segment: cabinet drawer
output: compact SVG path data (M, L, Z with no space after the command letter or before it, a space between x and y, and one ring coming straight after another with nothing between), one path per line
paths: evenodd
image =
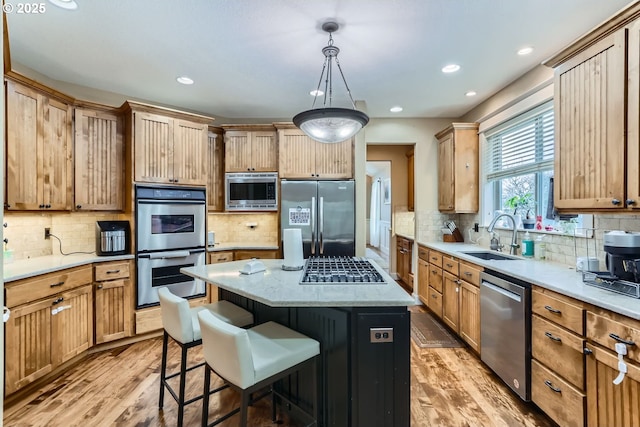
M443 273L442 269L432 265L429 268L429 285L433 288L438 292L442 293L443 279Z
M209 253L209 264L213 264L217 263L228 262L233 261L233 252L231 251L223 251L219 252L213 252Z
M532 356L580 390L584 390L584 360L583 351L585 340L578 336L536 315L532 315Z
M549 416L562 427L584 427L585 415L585 404L586 400L585 395L536 361L532 359L531 380L531 392L532 400Z
M469 283L479 287L480 281L480 274L483 270L481 267L460 262L459 265L459 278Z
M538 315L564 327L580 335L584 335L584 310L582 306L576 305L580 302L569 302L568 299L535 290L532 290L532 312Z
M101 281L124 278L130 277L129 262L125 261L123 262L115 262L103 263L95 264L94 268L95 274L95 281Z
M277 250L235 250L234 253L234 260L238 260L253 259L253 258L260 259L277 259Z
M459 274L459 262L450 257L446 256L442 256L442 268L447 271L456 276L460 275Z
M429 286L428 307L440 318L442 318L442 294L433 288L434 287Z
M424 260L424 261L429 262L429 251L425 247L418 245L418 258Z
M430 250L429 253L429 261L430 263L439 267L442 268L442 254L436 251Z
M93 278L93 271L90 265L70 269L66 269L58 272L41 275L7 284L5 288L6 294L6 306L13 307L47 297L91 283Z
M624 357L640 363L640 322L633 319L623 317L611 314L607 315L587 311L587 338L615 352L615 345L618 339L634 342L636 345L626 345L628 354Z

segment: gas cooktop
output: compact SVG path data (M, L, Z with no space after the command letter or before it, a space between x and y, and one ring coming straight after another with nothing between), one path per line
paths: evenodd
M301 284L386 284L385 280L372 264L366 258L350 257L312 257L306 260Z

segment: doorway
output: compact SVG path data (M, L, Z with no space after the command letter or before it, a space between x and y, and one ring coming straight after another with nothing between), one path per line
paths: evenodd
M374 259L384 270L389 271L389 257L392 225L391 192L391 161L366 161L367 189L367 203L366 218L367 222L366 253L366 257Z

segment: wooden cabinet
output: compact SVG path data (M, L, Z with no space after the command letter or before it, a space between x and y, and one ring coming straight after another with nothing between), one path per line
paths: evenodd
M433 250L429 250L428 254L429 264L429 277L428 300L427 306L438 318L442 318L443 314L443 300L442 296L443 290L443 280L444 282L442 266L442 254Z
M208 264L212 264L225 262L229 262L234 260L233 251L216 251L214 252L209 252L208 255Z
M183 185L207 185L207 164L208 128L207 124L214 119L207 117L184 113L143 104L128 102L124 106L129 115L126 133L132 151L133 163L133 177L135 182L165 183Z
M409 239L398 236L396 238L396 269L399 280L401 281L411 290L413 289L412 276L412 253L413 241Z
M72 201L73 172L72 167L72 114L70 105L48 94L8 79L6 85L6 193L5 208L11 210L70 210Z
M637 167L640 160L640 73L640 5L636 3L544 63L554 68L555 154L554 204L557 209L569 212L637 209L640 205L640 173Z
M420 300L424 304L429 308L429 271L430 267L429 260L429 250L425 247L421 245L418 245L418 256L417 260L418 264L418 296Z
M5 393L10 394L47 374L65 362L85 351L93 345L93 292L91 284L92 276L91 266L83 266L9 283L5 287L5 302L11 310L11 317L5 325Z
M208 135L207 156L208 163L207 166L207 205L208 211L224 211L225 206L224 191L225 186L224 167L224 145L222 128L209 127Z
M407 159L408 188L408 211L414 211L414 195L415 191L414 180L414 149L412 149L406 153Z
M479 162L478 123L454 123L436 135L439 142L438 147L438 209L443 212L468 213L477 213L479 205Z
M584 426L586 406L584 369L585 365L583 351L585 345L584 330L584 311L583 303L545 289L535 287L532 291L532 325L531 329L532 363L531 397L535 403L560 425L573 426Z
M125 157L123 141L123 122L121 116L113 113L82 108L75 108L75 137L74 141L75 153L74 171L75 181L74 197L76 210L107 210L116 211L124 209L124 161Z
M481 267L460 262L460 288L459 311L459 334L468 345L479 354L481 346L480 338L481 334L480 327L480 294L479 290Z
M457 276L445 271L443 279L443 302L442 319L444 323L456 332L459 332L459 309L460 287L461 282Z
M252 172L263 171L274 172L278 170L276 132L272 125L243 125L241 126L223 126L224 131L225 151L225 168L226 172Z
M349 140L334 144L320 143L310 138L299 129L276 125L278 129L279 153L279 177L290 179L353 179L353 140Z
M94 265L95 311L95 342L98 344L132 336L133 332L133 285L130 277L133 270L133 261L119 261L99 263Z
M279 258L278 255L278 250L234 250L234 261L240 260L253 259L253 258L260 259L275 259Z

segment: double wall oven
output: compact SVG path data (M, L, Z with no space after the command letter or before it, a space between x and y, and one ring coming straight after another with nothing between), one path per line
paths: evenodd
M183 188L137 185L136 190L136 251L137 273L137 308L159 305L158 287L168 287L174 294L187 298L201 297L207 293L204 282L180 273L180 268L205 264L206 226L206 194L204 188Z

